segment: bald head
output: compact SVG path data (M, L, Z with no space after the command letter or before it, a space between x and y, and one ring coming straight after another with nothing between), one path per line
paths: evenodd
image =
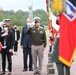
M29 18L27 18L26 23L32 23L32 20Z

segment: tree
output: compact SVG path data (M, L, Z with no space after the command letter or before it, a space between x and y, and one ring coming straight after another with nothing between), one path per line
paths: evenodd
M28 18L29 14L29 12L27 11L23 12L25 11L19 10L15 12L13 10L7 11L5 11L1 9L0 12L0 21L2 21L4 19L9 18L11 21L11 25L15 25L15 24L19 26L24 26L27 18ZM48 19L47 13L43 10L39 9L34 11L33 10L34 16L34 17L37 16L41 18L41 24L45 24L46 26Z

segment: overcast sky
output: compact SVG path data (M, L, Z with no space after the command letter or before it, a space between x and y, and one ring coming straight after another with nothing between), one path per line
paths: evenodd
M20 9L20 10L27 11L28 11L28 6L31 6L33 3L33 10L40 9L42 9L46 11L46 0L0 0L0 8L2 8L4 10L12 10L16 11Z

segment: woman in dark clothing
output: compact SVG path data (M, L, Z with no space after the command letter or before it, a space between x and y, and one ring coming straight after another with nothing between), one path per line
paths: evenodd
M2 72L3 70L2 74L5 74L6 61L6 57L7 55L8 65L8 69L10 73L12 70L12 60L11 56L13 47L13 42L14 44L13 39L13 34L11 30L10 32L10 25L8 23L4 23L3 25L3 29L0 34L0 41L2 44L2 49L1 53L2 57Z
M57 67L58 73L58 75L66 75L64 74L69 75L70 75L70 67L69 67L65 65L61 62L59 61L58 56L59 44L59 37L56 37L56 40L54 46L54 50L52 54L51 61L51 62L55 62ZM64 70L65 67L65 72Z

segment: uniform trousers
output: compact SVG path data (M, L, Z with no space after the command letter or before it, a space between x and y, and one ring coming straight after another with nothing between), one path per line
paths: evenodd
M43 54L43 45L39 45L39 46L32 45L32 51L33 61L34 67L34 71L41 71L42 67ZM38 66L37 64L38 62ZM38 60L37 61L37 59L38 59Z
M56 64L58 71L58 75L70 75L70 67L67 66L62 63L56 63Z

